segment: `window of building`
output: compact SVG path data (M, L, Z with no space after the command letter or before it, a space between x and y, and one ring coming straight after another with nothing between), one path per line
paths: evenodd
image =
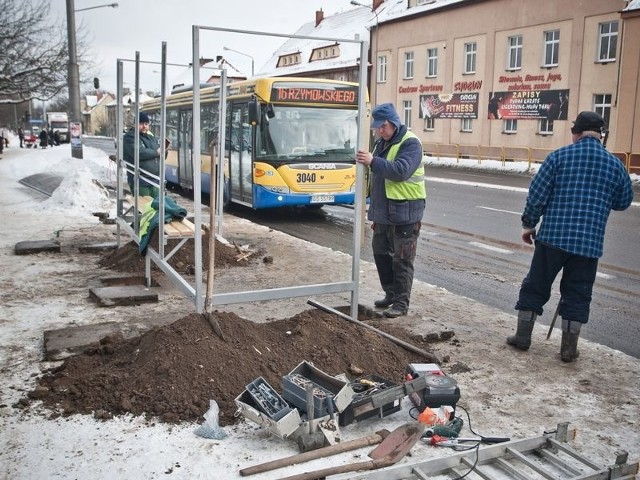
M507 119L503 121L503 133L512 134L518 133L517 132L517 119Z
M475 73L476 69L477 42L471 42L464 45L464 61L465 61L463 73L467 74L471 74Z
M606 62L615 61L616 57L618 30L618 21L612 21L599 24L598 53L597 59L601 62Z
M404 79L412 79L414 76L414 53L411 51L404 53Z
M435 127L435 121L433 117L425 117L424 119L424 123L423 130L426 131L434 131Z
M387 79L387 57L384 55L379 55L377 58L377 83L386 83Z
M403 103L403 109L404 123L409 129L411 128L412 106L412 101L410 100L404 100Z
M554 124L553 120L547 119L540 119L539 122L539 129L538 133L542 135L549 135L553 133L553 124Z
M608 128L610 118L611 108L612 94L594 94L594 103L593 107L594 111L602 116L605 122L605 127Z
M522 38L521 34L516 36L512 36L508 38L508 59L507 66L508 70L517 70L522 68Z
M472 132L472 119L470 118L462 118L461 121L460 128L461 132Z
M544 32L544 55L543 66L548 67L557 66L559 57L560 36L560 32L561 31L557 30L550 31Z
M427 51L427 77L436 77L437 75L438 48L428 48Z

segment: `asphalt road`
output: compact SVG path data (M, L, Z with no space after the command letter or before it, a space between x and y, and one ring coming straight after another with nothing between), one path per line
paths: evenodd
M531 176L525 175L429 166L427 170L428 201L416 261L416 279L444 288L454 293L513 314L520 284L528 269L533 249L520 241L520 216ZM623 212L611 212L605 242L605 253L600 263L592 301L590 321L582 330L583 337L640 358L640 302L640 257L637 253L637 246L640 242L640 193L636 192L635 205ZM353 210L345 207L325 207L317 212L298 209L255 211L244 208L234 208L235 214L302 239L348 253L353 250ZM549 326L558 302L558 280L540 322ZM84 140L86 144L114 153L113 140L93 137ZM361 251L363 260L372 261L369 229L365 228L366 239ZM552 337L558 340L560 333L557 329Z

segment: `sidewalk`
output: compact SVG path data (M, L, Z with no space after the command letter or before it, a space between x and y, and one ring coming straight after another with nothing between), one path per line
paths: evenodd
M81 240L114 241L115 226L103 224L77 205L42 210L43 197L17 183L28 164L43 171L61 167L70 160L59 163L60 150L24 151L9 148L0 161L0 210L5 226L0 237L0 298L4 307L0 316L0 373L0 478L15 479L46 478L106 478L113 479L198 478L235 479L240 468L297 453L296 445L272 436L249 421L225 429L230 436L218 442L194 436L195 425L170 425L126 417L103 421L80 415L56 419L40 407L20 408L20 400L34 387L36 375L54 364L42 361L44 330L93 324L135 317L142 321L179 319L194 307L172 287L163 288L158 304L133 307L100 308L88 299L88 289L103 273L96 265L96 254L80 254L71 247ZM409 315L400 321L410 330L424 335L444 329L455 331L454 341L438 343L437 354L450 360L441 367L458 381L462 397L459 404L469 412L474 430L488 436L509 436L514 439L536 436L566 420L579 431L572 446L598 464L613 464L615 450L628 450L630 461L640 459L640 360L581 339L579 360L571 365L559 361L559 333L546 342L546 327L537 326L530 352L515 352L504 343L515 327L515 317L431 285L415 282ZM221 285L243 285L244 289L310 284L347 278L350 270L350 256L293 238L226 214L224 221L225 237L259 245L276 259L287 256L289 275L276 278L266 269L221 271L218 278ZM304 298L229 306L223 309L256 321L289 317L309 307ZM366 436L382 428L392 429L409 420L406 398L403 410L382 420L360 422L343 429L344 440ZM354 462L354 452L260 475L255 479L271 479L322 467ZM20 241L59 238L62 253L15 256L13 248ZM380 294L374 265L362 261L360 303L368 305ZM453 452L419 443L401 463L448 455ZM108 174L108 159L85 147L85 163L98 161ZM345 304L345 298L318 298L329 305ZM469 371L449 372L454 364ZM364 457L371 449L355 451ZM80 182L79 189L94 188Z

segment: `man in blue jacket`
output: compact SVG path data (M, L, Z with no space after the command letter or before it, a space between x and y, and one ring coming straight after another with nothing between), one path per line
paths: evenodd
M147 181L145 178L147 172L154 175L159 176L160 168L160 146L154 135L149 131L150 121L149 117L145 112L140 112L139 117L139 165L140 171L139 196L151 196L155 198L159 195L159 188L152 183L158 183L158 181L147 176ZM131 128L123 137L123 159L131 165L127 166L132 169L135 162L135 128ZM128 171L127 174L127 181L132 193L134 193L134 174Z
M516 307L518 311L517 333L507 338L507 343L521 350L528 350L536 316L543 314L543 307L549 299L552 285L558 273L563 270L560 288L561 299L558 312L562 320L561 361L572 362L578 357L577 345L581 326L588 322L592 290L597 271L598 259L602 256L606 224L611 210L626 210L634 199L630 177L622 163L604 148L601 141L605 123L598 113L583 110L577 117L571 130L573 143L555 150L548 156L531 182L522 219L522 240L530 245L535 241L535 248L529 271L521 286ZM542 222L537 233L535 228L542 216Z
M372 153L360 149L356 155L356 161L369 167L369 201L368 218L372 223L373 234L372 245L373 254L381 285L385 293L384 298L373 302L377 308L387 308L382 312L388 319L407 315L414 273L414 262L418 238L426 202L426 189L424 181L424 168L422 162L422 145L419 139L403 125L392 103L385 103L373 108L371 128L375 130L376 140Z

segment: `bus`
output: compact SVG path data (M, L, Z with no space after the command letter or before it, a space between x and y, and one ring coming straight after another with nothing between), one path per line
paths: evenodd
M355 154L358 130L358 83L319 79L274 77L253 79L227 84L227 92L225 144L221 154L224 159L224 205L238 204L257 209L292 206L318 208L324 205L354 203L356 179ZM169 144L165 167L166 183L193 190L192 143L193 90L189 88L185 91L175 91L166 98L166 138ZM219 85L205 86L200 90L201 192L210 194L211 174L216 172L211 167L218 137ZM159 137L161 100L157 98L143 103L140 109L150 116L152 133Z

